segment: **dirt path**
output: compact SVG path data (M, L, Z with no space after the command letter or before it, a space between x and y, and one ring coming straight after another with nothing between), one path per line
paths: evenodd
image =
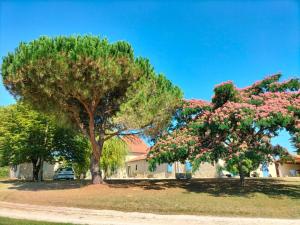
M14 218L46 221L53 222L65 222L79 224L104 225L136 225L140 224L151 225L157 224L158 225L182 225L184 224L195 225L237 225L296 225L300 224L300 220L280 219L250 218L239 218L204 216L178 215L159 215L147 213L126 212L122 212L110 210L97 210L66 207L39 206L35 205L12 203L4 202L0 202L0 216Z

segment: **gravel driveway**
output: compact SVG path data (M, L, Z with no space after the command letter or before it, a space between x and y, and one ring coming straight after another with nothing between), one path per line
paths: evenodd
M0 216L21 219L39 220L53 222L65 222L79 224L104 225L136 225L140 224L151 225L157 224L158 225L181 225L185 224L194 225L238 225L300 225L300 220L282 219L253 218L231 217L198 216L186 215L160 215L147 213L127 212L122 212L110 210L98 210L64 207L41 206L35 205L23 204L4 202L0 202Z

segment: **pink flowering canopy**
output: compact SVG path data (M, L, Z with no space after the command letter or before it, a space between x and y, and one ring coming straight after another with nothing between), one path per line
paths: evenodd
M276 74L259 81L248 87L241 89L237 88L232 82L225 82L214 87L215 94L210 102L199 100L186 100L183 105L178 111L176 126L167 133L159 138L149 153L148 158L150 165L150 169L155 168L156 164L166 163L189 160L193 163L193 168L197 169L201 162L208 162L212 163L216 162L220 159L224 160L229 169L234 170L241 175L247 175L250 171L255 169L262 163L267 163L279 156L283 159L289 156L287 150L280 146L273 146L270 139L277 136L279 131L284 128L291 133L293 143L299 152L300 146L300 84L299 79L291 79L283 82L279 82L281 75Z

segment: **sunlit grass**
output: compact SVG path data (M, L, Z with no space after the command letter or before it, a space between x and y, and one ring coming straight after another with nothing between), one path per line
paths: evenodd
M128 211L147 212L163 214L183 214L204 215L227 216L263 217L286 218L300 218L300 179L247 179L245 188L240 188L238 179L228 179L202 179L187 181L166 180L154 181L137 180L129 181L107 181L107 185L88 185L88 182L67 181L59 182L45 182L41 183L25 182L2 182L9 187L0 189L0 201L5 201L44 205L61 206Z
M68 223L55 223L40 221L35 221L19 219L14 219L2 217L0 217L0 225L72 225Z

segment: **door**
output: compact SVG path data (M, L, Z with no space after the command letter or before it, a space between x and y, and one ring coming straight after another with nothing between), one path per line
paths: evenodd
M131 177L131 166L128 166L127 169L127 176L130 177Z

